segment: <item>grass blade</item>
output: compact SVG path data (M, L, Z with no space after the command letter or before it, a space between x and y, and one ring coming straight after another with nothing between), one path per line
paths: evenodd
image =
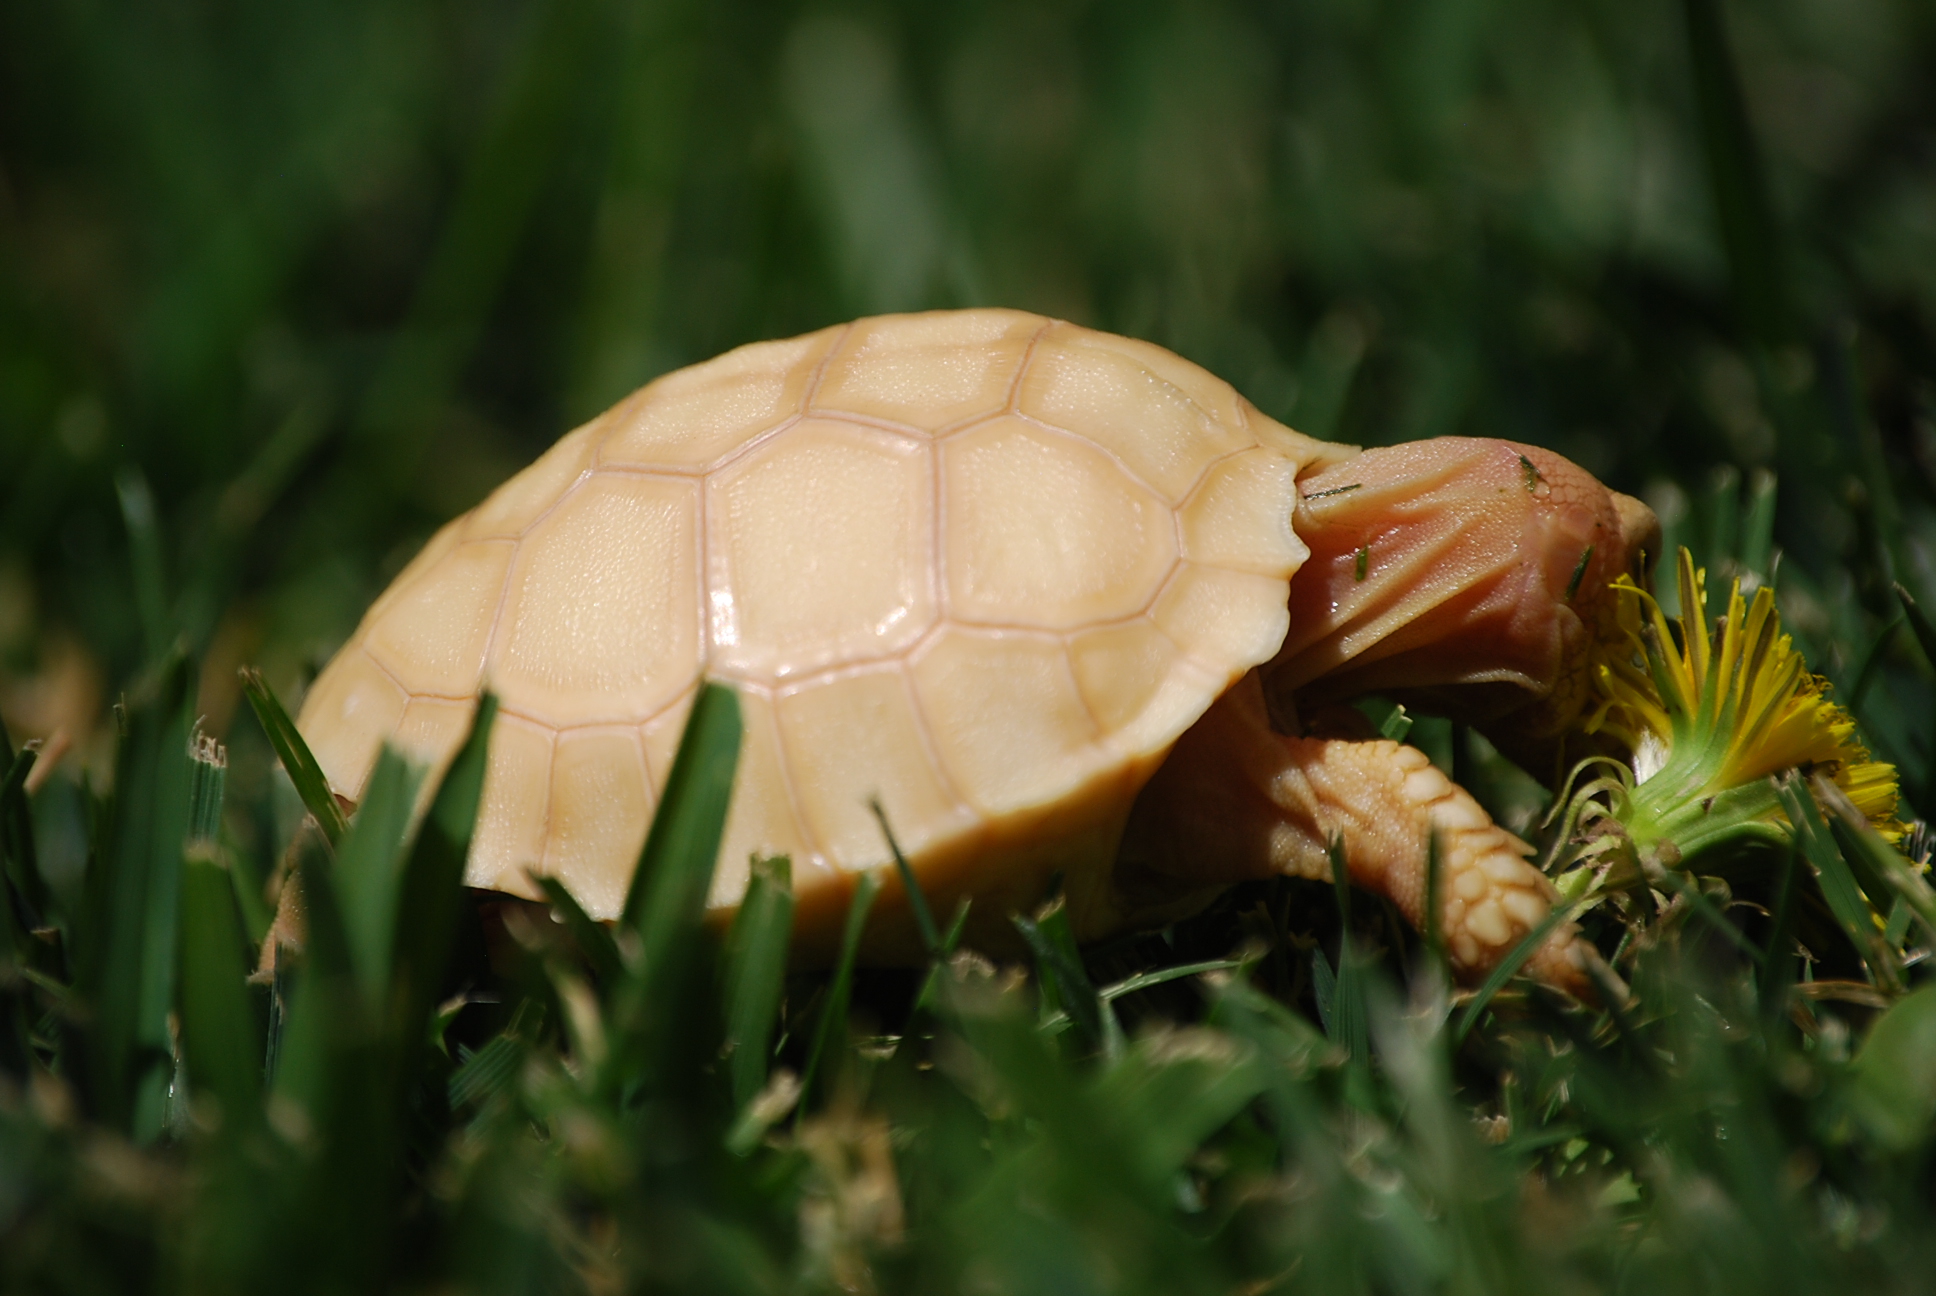
M1690 62L1710 183L1743 330L1750 336L1769 344L1787 340L1790 324L1779 237L1757 147L1749 123L1718 0L1684 0Z
M708 683L699 689L637 866L619 922L619 943L629 972L613 999L612 1044L606 1078L624 1092L639 1093L679 1070L684 1046L672 1038L677 1031L694 1034L712 1023L712 1006L699 1011L701 996L695 983L703 934L702 921L729 807L742 730L738 701L730 688Z
M226 749L213 738L201 732L199 720L190 737L190 804L186 838L191 842L211 843L219 840L228 762Z
M25 789L27 779L38 760L37 743L29 742L16 753L4 724L0 721L0 757L6 768L4 783L0 783L0 860L4 860L4 873L34 913L28 917L44 917L48 908L48 890L39 867L33 820Z
M1663 888L1686 900L1690 910L1756 963L1763 962L1763 952L1757 947L1716 908L1694 880L1668 870L1662 870L1652 875L1652 879Z
M1795 972L1795 956L1792 948L1798 908L1800 842L1796 839L1783 854L1783 863L1777 884L1776 901L1759 982L1759 995L1765 1018L1773 1020L1784 1014L1789 988L1793 983Z
M1834 782L1818 773L1810 777L1811 788L1819 802L1828 809L1833 818L1833 829L1844 850L1859 853L1871 872L1895 893L1898 900L1923 927L1932 940L1936 940L1936 894L1923 874L1884 839Z
M251 945L258 946L266 939L274 919L273 910L266 896L266 881L260 863L250 858L246 852L229 856L227 870L242 917L245 933Z
M1331 1018L1338 1028L1334 1037L1354 1061L1365 1061L1369 1056L1368 1018L1361 983L1361 971L1353 943L1351 920L1351 889L1349 869L1342 836L1334 835L1327 846L1341 923L1338 963Z
M1173 966L1136 974L1098 990L1097 995L1104 1005L1111 1005L1115 1000L1137 992L1175 981L1208 973L1240 970L1248 965L1244 959L1218 959ZM1057 1013L1041 1023L1045 1032L1056 1033L1072 1024L1066 1013ZM1330 975L1327 963L1325 975Z
M136 607L143 636L145 661L160 662L168 650L169 634L163 548L153 497L144 476L131 465L116 475L115 484L123 519L129 536Z
M469 1053L452 1073L447 1084L447 1100L453 1109L481 1105L499 1092L509 1087L530 1051L544 1019L544 1012L538 1000L527 998L520 1002L509 1024L475 1053Z
M1756 469L1749 477L1746 509L1742 522L1738 558L1741 568L1767 582L1774 553L1773 532L1775 519L1778 481L1775 473L1766 469Z
M1782 779L1779 793L1804 855L1814 871L1825 901L1862 959L1876 985L1893 994L1902 987L1902 975L1898 960L1881 942L1874 909L1831 836L1814 799L1796 775Z
M1379 730L1381 737L1400 743L1405 741L1414 723L1413 719L1402 704L1394 705L1381 724Z
M277 1094L294 1101L314 1120L322 1117L337 1071L344 1065L344 1049L368 1037L368 1006L357 990L349 940L324 844L312 837L306 838L293 875L285 885L300 886L304 919L304 940L301 963L287 997L286 1016L279 1041L273 1087Z
M876 799L870 801L870 809L878 821L893 858L923 945L930 958L936 957L940 949L940 937L931 909L910 865L896 840L881 803Z
M213 1094L221 1106L225 1128L250 1120L258 1107L264 1043L246 981L249 970L246 947L228 871L217 851L204 839L191 843L185 854L182 889L180 995L181 1045L188 1074L195 1087Z
M295 724L260 672L254 668L244 668L241 672L243 690L257 719L310 814L315 817L332 848L348 830L347 820L316 760L298 731Z
M1714 470L1710 478L1704 512L1704 546L1700 565L1716 572L1727 570L1736 565L1739 546L1740 473L1732 464L1723 464Z
M86 1085L93 1108L104 1121L145 1140L161 1133L170 1071L168 1015L173 1006L180 878L189 809L187 664L177 658L148 679L146 689L124 708L125 730L117 757L114 802L101 845L86 877L84 910L76 929L82 944L79 989L93 1011Z
M242 915L242 930L252 945L260 944L275 919L263 897L263 879L254 865L222 852L219 843L223 834L223 799L228 786L228 749L203 733L198 720L188 748L188 841L223 862L223 871Z
M1883 934L1884 943L1892 949L1899 949L1907 935L1910 927L1916 916L1915 912L1906 900L1900 894L1892 904Z
M1847 707L1852 712L1858 712L1869 688L1879 671L1885 650L1896 633L1907 619L1903 613L1899 613L1886 624L1865 649L1859 665L1853 676L1854 682L1848 693Z
M1893 587L1902 608L1903 614L1907 620L1927 662L1932 669L1936 669L1936 629L1918 603L1901 584L1897 583Z
M1551 933L1573 916L1581 901L1575 901L1554 908L1539 924L1532 928L1491 972L1462 1012L1453 1032L1453 1047L1456 1052L1494 997L1540 947Z
M365 994L374 1005L390 982L390 962L396 937L400 885L411 816L422 774L387 743L380 753L353 824L338 845L334 881L342 909L352 959Z
M728 935L725 950L724 1004L726 1009L732 1097L735 1110L743 1109L765 1086L771 1042L782 998L794 902L789 858L783 856L753 860L747 889Z
M1312 950L1311 967L1314 1000L1319 1014L1319 1023L1327 1037L1334 1043L1338 1042L1338 1027L1334 1022L1337 1006L1337 976L1321 948Z
M847 1033L853 974L860 938L875 899L883 885L879 870L871 870L859 876L847 913L840 955L827 991L802 1079L796 1121L803 1118L816 1081L826 1063L828 1051L833 1047L836 1032Z
M1212 1022L1257 1045L1272 1064L1271 1071L1278 1082L1300 1077L1319 1066L1339 1060L1336 1044L1297 1011L1258 989L1245 976L1237 975L1212 982Z
M1032 919L1017 915L1012 920L1036 960L1038 988L1042 999L1044 1023L1058 1014L1066 1015L1076 1030L1081 1046L1086 1050L1108 1049L1110 1034L1104 1020L1105 1009L1074 950L1063 900L1059 895L1043 906Z
M399 883L392 940L389 1033L397 1047L410 1050L428 1048L426 1025L436 1004L454 943L462 901L462 880L488 767L488 747L498 709L498 698L488 693L480 697L469 733L440 784L407 857Z
M544 893L556 916L562 919L578 950L589 965L602 993L608 997L623 976L623 967L616 943L609 928L591 917L558 878L543 876L532 879Z
M1247 965L1243 959L1216 959L1184 964L1136 974L1101 989L1098 993L1100 998L1106 1002L1177 980L1213 972L1238 970Z
M190 804L183 862L178 979L182 1062L191 1085L215 1096L228 1129L251 1122L258 1107L265 1041L245 982L250 970L243 930L238 919L236 893L219 841L228 759L224 747L198 729L191 736L189 772Z
M1120 1022L1112 1005L1101 997L1088 974L1070 920L1065 900L1059 896L1056 903L1038 917L1038 927L1057 954L1056 974L1067 998L1072 993L1087 1014L1090 1003L1100 1027L1100 1050L1105 1060L1113 1062L1122 1057L1125 1041Z
M971 909L971 897L964 896L958 904L948 929L942 936L939 949L929 968L914 1002L913 1009L917 1013L929 1009L934 1003L940 987L943 969L958 947Z
M737 763L742 727L736 695L724 685L704 683L693 704L660 806L655 814L624 905L621 927L638 936L642 977L649 986L674 959L675 954L697 930L716 863Z
M286 1193L286 1224L315 1272L305 1276L313 1287L372 1291L390 1258L391 1240L401 1219L397 1197L405 1169L408 1122L429 1112L413 1098L441 1094L441 1090L417 1088L416 1050L430 1048L420 1015L411 1037L398 1028L417 986L402 960L387 1004L374 1011L358 988L350 940L324 844L312 835L299 863L306 931L302 965L297 973L271 1102L278 1132L296 1129L297 1145L309 1154L296 1163Z

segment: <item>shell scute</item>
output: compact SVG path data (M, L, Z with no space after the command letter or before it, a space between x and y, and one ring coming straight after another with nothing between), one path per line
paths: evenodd
M826 355L843 330L836 328L785 341L748 344L705 364L669 373L627 399L606 416L596 461L600 468L702 470L740 449L752 437L801 413Z
M1196 484L1210 460L1255 443L1240 419L1220 417L1171 379L1182 375L1181 362L1154 369L1145 348L1127 348L1110 338L1105 346L1094 335L1062 326L1051 331L1037 345L1021 387L1019 407L1024 414L1079 435L1108 450L1132 472L1173 504L1182 501ZM1236 411L1234 392L1227 399L1210 403ZM1228 387L1203 373L1202 377L1229 392ZM1189 386L1203 391L1205 383L1191 382Z
M856 322L832 355L813 402L817 410L845 411L933 431L1004 410L1031 343L1047 321L1019 311L978 311L973 321L934 315L890 316Z
M431 790L430 784L440 780L468 730L474 706L471 701L413 696L407 705L395 731L393 742L408 759L428 767L428 775L421 794L427 796Z
M713 669L734 677L774 681L836 664L887 657L911 645L933 625L936 615L932 575L933 454L929 445L863 426L811 418L795 425L708 479L708 621Z
M450 549L443 560L422 573L374 619L365 636L367 651L415 697L428 695L459 699L473 696L479 685L487 643L513 554L512 542L493 540L459 544Z
M697 689L696 680L671 703L640 726L641 741L650 778L655 789L662 788L669 774Z
M302 709L302 727L313 754L337 791L359 798L376 759L379 740L393 732L404 715L409 698L400 684L355 642L334 658L312 684Z
M954 796L929 756L929 740L904 669L898 662L828 676L776 694L775 707L779 735L801 816L814 841L836 866L856 870L877 864L886 850L882 830L869 805L877 799L907 851L917 852L934 838L973 830L977 818Z
M496 489L465 517L462 534L465 540L515 539L556 505L571 487L592 470L598 438L604 431L605 418L583 425L559 440L535 462Z
M486 673L510 702L557 725L644 720L690 686L702 666L696 591L698 587L697 484L679 479L593 476L525 536L513 565Z
M910 665L915 688L946 773L964 800L990 818L1012 814L1065 796L1090 779L1109 758L1099 744L1101 733L1077 686L1063 643L1055 636L950 627L917 650Z
M1244 429L1249 405L1230 384L1200 366L1165 348L1143 340L1065 328L1074 345L1105 351L1127 359L1157 379L1183 394L1214 421L1228 429Z
M1071 662L1082 697L1104 732L1113 735L1131 726L1153 699L1182 654L1176 643L1145 616L1133 620L1087 630L1072 636L1069 645Z
M1154 622L1201 664L1212 669L1222 666L1228 671L1218 691L1243 673L1249 663L1267 659L1283 641L1288 627L1288 580L1184 561L1151 609Z
M392 578L391 582L371 604L364 614L363 625L371 625L425 573L434 568L452 548L460 542L468 517L466 513L436 530L415 556Z
M1294 510L1285 504L1295 498L1298 463L1285 455L1260 447L1239 452L1211 466L1178 513L1184 557L1190 560L1286 579L1304 562L1310 552L1293 527Z
M541 873L558 877L591 911L616 913L622 907L629 878L608 866L611 859L629 850L635 857L647 832L655 800L636 728L590 727L559 733L551 763L549 821Z
M1177 558L1173 509L1088 441L1014 418L1004 418L976 426L942 442L943 547L949 614L960 622L1065 629L1134 614L1146 607Z
M532 898L539 893L525 874L541 870L549 824L551 777L556 731L550 726L509 711L500 711L490 737L490 757L484 780L466 881L469 885L493 888Z
M797 891L827 867L812 845L795 810L788 772L781 753L772 701L763 689L743 688L739 696L742 725L740 757L710 896L714 904L734 904L745 889L751 856L789 856ZM655 766L654 771L662 785L666 772Z

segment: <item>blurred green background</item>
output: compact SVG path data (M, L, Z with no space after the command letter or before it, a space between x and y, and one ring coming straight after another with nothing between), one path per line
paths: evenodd
M256 659L290 696L425 536L571 427L652 376L736 345L872 312L980 304L1023 306L1164 343L1226 377L1266 411L1315 435L1371 443L1450 433L1500 435L1550 446L1660 505L1683 539L1708 542L1702 495L1715 465L1778 469L1787 619L1812 644L1867 643L1889 614L1888 579L1936 592L1936 7L1913 0L1772 0L1760 4L1507 0L783 5L579 0L235 4L6 0L0 16L0 707L15 732L84 731L116 687L178 632L206 659L202 705L219 734L233 711L233 666Z

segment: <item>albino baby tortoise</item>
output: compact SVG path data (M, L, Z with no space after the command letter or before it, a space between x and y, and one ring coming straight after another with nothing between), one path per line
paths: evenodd
M1265 417L1221 380L1159 347L1016 311L970 310L868 319L786 341L753 344L655 381L572 434L434 537L374 605L308 694L299 724L338 795L358 797L384 740L437 767L450 759L483 686L502 697L467 882L530 897L532 873L556 875L594 916L616 917L697 685L711 677L739 692L746 734L711 904L723 913L744 893L751 855L790 855L797 894L796 948L807 961L830 955L855 877L891 859L870 803L877 799L939 913L969 894L991 940L1061 872L1074 929L1085 939L1186 914L1235 881L1279 874L1328 878L1327 841L1340 834L1353 878L1421 921L1428 831L1442 843L1444 941L1462 975L1486 970L1547 913L1554 891L1510 836L1416 749L1367 735L1335 701L1374 689L1465 716L1515 753L1544 752L1574 715L1609 584L1647 545L1652 514L1550 451L1493 440L1449 438L1365 452L1311 440ZM919 955L905 899L890 882L866 938L875 960ZM1556 931L1530 965L1545 980L1586 989L1584 941Z

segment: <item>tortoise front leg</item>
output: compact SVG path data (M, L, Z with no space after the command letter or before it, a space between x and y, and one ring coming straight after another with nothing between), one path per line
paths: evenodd
M1269 730L1260 683L1253 674L1224 696L1183 738L1138 799L1125 840L1122 877L1132 895L1138 878L1152 874L1184 884L1217 885L1277 875L1330 880L1329 841L1341 837L1353 883L1389 898L1415 927L1423 924L1428 834L1436 829L1441 849L1441 930L1449 959L1461 979L1480 978L1547 916L1557 895L1549 881L1525 859L1531 848L1498 826L1471 795L1444 776L1420 750L1388 740L1290 737ZM1584 998L1594 994L1586 960L1598 957L1570 923L1554 931L1528 963L1528 974Z

